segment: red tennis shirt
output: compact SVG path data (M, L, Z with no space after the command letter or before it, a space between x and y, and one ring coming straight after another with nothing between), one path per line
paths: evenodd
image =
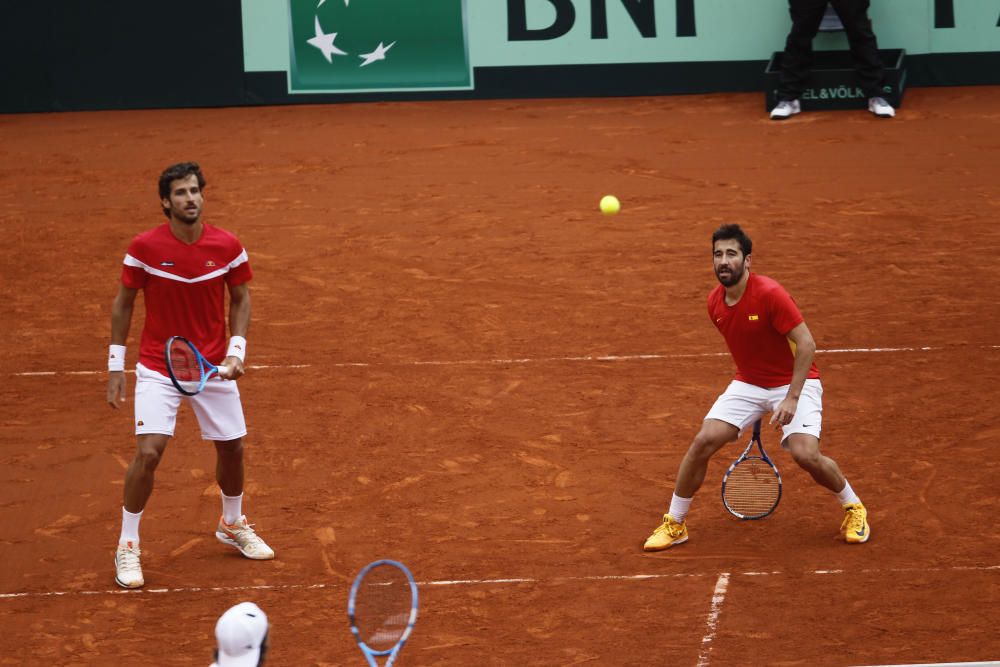
M200 239L190 246L174 237L167 223L136 236L129 245L124 261L121 279L125 287L144 290L146 316L140 344L139 362L148 368L167 374L163 350L170 336L180 335L192 341L210 363L218 364L223 361L227 347L226 330L225 285L235 286L249 281L252 275L246 251L234 235L221 229L205 224Z
M708 314L725 339L737 368L736 380L762 387L771 388L791 384L794 364L794 345L786 334L805 320L792 298L780 284L772 279L750 273L745 292L734 306L725 305L725 288L720 284L708 296ZM815 363L810 368L807 378L812 379L821 377Z

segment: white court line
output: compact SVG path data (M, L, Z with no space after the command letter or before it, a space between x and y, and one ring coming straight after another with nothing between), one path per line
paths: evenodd
M897 665L891 665L869 666L870 667L1000 667L1000 661L988 661L984 662L961 662L939 663L926 663Z
M711 645L715 637L719 615L724 601L729 582L730 573L721 573L718 578L715 587L712 598L710 612L706 624L706 632L701 641L701 648L697 664L697 667L707 667L712 646Z
M61 591L0 593L0 600L5 599L58 597L78 595L84 596L99 595L192 593L197 592L227 592L253 590L302 590L348 588L348 584L339 582L331 584L322 583L308 584L279 584L244 586L158 588ZM547 579L533 578L508 578L417 581L418 586L465 586L527 583L554 584L606 581L637 581L661 579L700 578L712 576L704 573L631 574L629 575L600 575L557 577ZM827 576L841 574L877 574L928 573L939 574L949 572L1000 572L1000 564L977 566L956 566L945 568L873 568L854 571L840 570L815 570L796 574L797 576L806 575ZM767 576L781 576L787 573L780 571L747 571L736 573L730 576L762 577Z
M23 372L13 373L13 375L29 377L36 376L77 375L97 375L106 373L106 371L36 371L32 372ZM311 367L311 364L293 364L289 365L249 365L247 369L294 369ZM125 370L125 373L134 374L134 370Z
M583 356L494 359L446 360L423 360L388 362L335 362L327 366L338 368L357 367L361 368L376 367L425 366L520 365L549 363L582 362L618 362L656 360L728 357L728 352L711 353L651 354ZM933 351L948 349L944 346L922 346L920 347L882 347L817 350L817 354L878 353L887 353ZM102 375L108 371L92 370L90 371L36 371L11 373L15 376L30 377L64 375ZM248 365L249 370L266 369L296 369L313 367L313 364L269 364L267 365ZM1000 345L987 345L980 349L1000 349Z

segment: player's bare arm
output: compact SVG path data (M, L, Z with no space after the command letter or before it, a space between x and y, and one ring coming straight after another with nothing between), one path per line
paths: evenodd
M791 422L797 409L798 400L816 352L816 344L805 322L802 322L791 330L787 336L794 345L795 353L792 379L786 396L772 414L770 422L778 428Z
M239 285L229 287L230 302L229 315L230 336L240 336L245 338L248 332L250 320L251 304L249 289L247 282ZM228 355L221 365L219 375L225 379L236 380L245 373L243 361L238 357Z
M111 328L111 345L125 345L128 337L137 290L121 285L112 305ZM125 402L126 382L124 371L109 371L106 395L107 401L112 408L119 409L121 403Z

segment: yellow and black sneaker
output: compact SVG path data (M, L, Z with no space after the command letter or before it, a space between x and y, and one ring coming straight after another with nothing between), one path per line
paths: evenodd
M644 551L660 551L682 543L688 541L688 533L685 521L679 523L669 514L664 514L662 524L656 528L652 534L644 543Z
M870 537L870 527L867 520L867 511L863 504L859 503L847 504L843 506L846 514L841 526L841 531L847 543L865 543Z

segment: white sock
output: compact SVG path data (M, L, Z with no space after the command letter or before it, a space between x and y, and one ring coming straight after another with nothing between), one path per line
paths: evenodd
M237 496L227 496L220 491L223 509L223 519L226 524L231 525L237 522L242 515L242 503L243 495L242 493Z
M683 523L693 498L683 498L678 496L674 493L671 500L669 514L679 523Z
M139 525L142 514L142 510L138 513L130 513L123 506L122 511L122 523L119 544L124 545L129 542L137 545L139 541Z
M841 505L862 503L859 498L852 488L849 482L845 478L845 487L836 495Z

